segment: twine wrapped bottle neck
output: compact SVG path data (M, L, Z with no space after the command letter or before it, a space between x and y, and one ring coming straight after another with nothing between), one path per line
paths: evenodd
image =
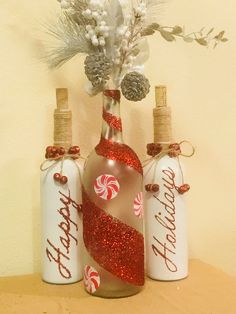
M105 139L114 142L123 143L122 126L122 122L120 116L120 91L118 90L105 90L103 93L103 113L102 134L102 139Z
M168 145L173 141L172 136L171 115L171 111L170 107L167 106L166 93L166 87L164 86L157 86L155 90L156 94L156 108L153 109L154 133L154 143L159 143L163 145L164 146Z
M68 149L71 147L72 141L72 114L70 110L68 108L68 90L65 88L57 88L56 90L57 108L54 112L54 146L64 147L62 148Z

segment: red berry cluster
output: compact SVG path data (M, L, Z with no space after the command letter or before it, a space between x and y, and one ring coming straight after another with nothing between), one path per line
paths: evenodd
M59 173L55 173L53 177L55 181L59 182L64 185L65 184L68 182L68 178L65 176L63 176Z
M181 186L177 188L177 191L180 193L178 194L183 194L187 192L188 190L189 192L190 186L188 184L185 184L181 185Z
M170 149L169 154L168 152L169 157L176 157L180 155L181 153L180 145L178 143L174 143L170 145L169 148Z
M55 159L63 157L66 153L70 154L68 155L78 155L80 154L80 150L79 146L74 146L70 147L68 151L66 152L65 148L63 147L49 146L46 148L46 152L45 157L46 159L51 158ZM74 156L73 157L73 159L76 159L78 157Z
M162 148L161 144L154 143L150 143L146 145L147 149L147 154L154 157L155 156L159 154L161 152Z
M46 148L46 152L45 157L46 159L51 158L55 159L60 158L64 155L66 151L65 150L63 147L49 146Z
M72 160L73 159L77 159L79 154L80 154L80 150L79 146L73 146L69 148L67 152L66 152L65 148L61 147L52 146L48 146L46 149L46 151L45 158L47 159L51 159L49 158L56 160L61 158L66 154L71 155ZM59 173L55 173L53 177L56 182L60 182L61 184L65 184L68 182L68 178Z
M145 190L148 192L158 192L159 190L159 185L157 184L149 184L145 185Z
M154 192L154 193L158 192L160 188L158 184L148 184L146 185L145 186L145 190L148 192ZM189 192L190 186L188 184L184 184L178 187L175 187L179 194L183 194L187 192L188 190Z
M69 148L68 153L68 154L75 155L79 155L80 154L80 150L79 146L73 146ZM79 158L76 156L71 157L74 159L75 159Z

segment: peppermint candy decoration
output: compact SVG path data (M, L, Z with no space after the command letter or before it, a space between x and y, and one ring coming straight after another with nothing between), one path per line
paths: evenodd
M88 265L86 265L84 269L84 284L86 289L89 293L93 293L96 292L96 291L100 285L100 277L98 273L95 268L92 267Z
M134 213L138 218L142 218L143 216L143 193L141 192L139 192L136 197L134 201Z
M106 174L99 176L96 180L94 185L94 189L97 195L103 199L106 200L110 200L116 197L119 192L120 188L120 185L116 178L114 176Z

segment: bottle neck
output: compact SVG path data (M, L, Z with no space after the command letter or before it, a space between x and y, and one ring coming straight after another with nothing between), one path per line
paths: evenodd
M172 142L172 133L171 116L171 112L169 107L166 107L162 106L164 107L160 107L153 109L154 137L154 143L159 143L168 144Z
M54 146L63 147L67 149L71 148L72 140L72 116L70 110L66 111L66 110L63 112L56 109L54 113Z
M116 142L123 143L122 126L122 122L120 116L120 91L118 90L105 90L103 93L103 116L102 131L101 138L104 139L114 142Z

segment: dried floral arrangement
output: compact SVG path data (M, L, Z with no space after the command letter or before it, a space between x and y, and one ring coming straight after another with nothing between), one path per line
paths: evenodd
M195 42L204 46L208 46L212 43L215 48L220 42L225 42L228 40L224 36L225 32L222 31L216 35L213 34L214 30L213 28L208 31L201 29L200 31L186 34L183 27L179 26L170 27L160 25L157 20L158 12L164 0L59 0L61 7L61 14L56 23L48 25L48 31L57 41L57 45L48 51L46 58L51 68L59 67L79 53L86 55L85 62L85 73L89 81L89 85L86 91L91 95L95 95L108 88L121 89L123 96L129 100L134 101L138 101L144 98L149 91L150 86L148 80L143 74L143 64L148 58L149 52L147 40L147 36L152 35L158 31L164 39L170 42L175 41L176 38L181 38L186 42Z

